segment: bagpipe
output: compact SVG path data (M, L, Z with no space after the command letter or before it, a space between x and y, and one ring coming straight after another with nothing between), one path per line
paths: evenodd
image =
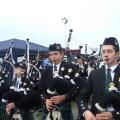
M78 73L79 73L81 77L88 77L88 62L84 60L83 59L82 57L77 59L76 60L75 64L77 69L78 69Z
M79 81L79 73L76 72L72 64L71 63L71 67L67 68L63 67L59 68L61 69L59 73L57 72L59 71L55 71L54 75L52 79L51 81L50 79L49 88L47 89L47 93L51 96L58 95L62 95L69 92L74 89L75 89L75 88L77 85L77 81Z
M113 108L120 109L119 105L120 107L120 101L119 103L120 99L120 77L118 83L118 88L114 86L116 85L114 83L110 83L109 86L109 93L108 93L102 97L102 99L97 103L95 105L96 108L98 113L107 111L107 107L112 105Z
M11 42L10 46L5 55L3 59L0 64L0 100L1 100L4 94L10 90L10 85L11 87L13 80L14 82L15 74L15 70L14 66L15 62L13 58L13 53L12 55L13 49L13 42ZM17 120L22 120L20 113L17 117L16 116L15 118L16 114L13 114L13 110L12 109L11 113L10 117L9 115L7 119L10 120L14 120L19 119Z
M23 91L25 95L31 90L33 90L37 89L38 86L41 78L41 74L38 68L36 67L37 65L35 62L33 65L32 59L30 62L30 58L28 57L30 57L29 52L29 39L26 40L26 46L27 44L26 48L27 46L27 55L25 59L24 57L24 59L21 64L22 64L23 67L25 65L26 66L26 70L25 70L23 75L22 76L20 88L20 91Z
M13 41L12 43L11 41L11 44L5 55L5 56L1 62L0 67L0 99L1 99L3 94L8 91L10 86L11 86L13 79L14 81L15 73L14 64L15 62L12 56Z
M32 64L32 63L29 58L29 41L27 38L26 44L27 50L27 54L25 58L24 56L24 59L19 63L19 67L20 66L22 70L21 73L22 71L21 80L19 82L19 89L16 90L15 84L16 82L16 77L14 63L12 66L14 67L14 71L11 83L9 87L8 91L5 92L2 97L2 102L6 103L7 104L12 103L10 102L14 102L18 110L19 109L20 111L24 110L28 110L40 105L42 103L39 100L39 95L37 93L39 84L41 77L41 73L37 67L36 68L36 64ZM16 115L16 110L9 116L13 116L9 118L13 118L14 112ZM36 104L33 104L34 103Z
M29 56L30 56L29 53L29 40L28 38L26 42L27 46L27 58L26 63L27 67L26 74L23 76L26 77L23 81L22 87L26 89L26 91L29 91L29 89L32 90L33 89L37 89L38 86L41 78L41 73L39 68L38 67L38 58L36 62L34 62L34 65L32 61L30 61Z
M5 55L5 56L2 61L0 67L1 68L0 71L1 75L0 73L1 77L0 75L0 83L3 83L6 79L6 77L7 79L10 75L12 71L11 80L13 80L15 75L14 72L14 64L15 62L13 58L12 52L13 46L13 42L11 42L11 44L8 50Z
M41 74L39 70L36 66L31 63L30 64L29 53L29 39L27 39L26 42L27 51L27 55L26 58L24 58L22 62L19 63L19 66L21 66L23 74L22 74L20 83L19 84L19 91L16 91L15 85L13 83L10 87L10 91L8 91L12 94L10 96L9 93L5 95L4 94L4 98L5 98L10 101L16 101L20 98L17 96L23 97L21 96L27 95L30 91L34 90L33 91L38 89L38 86L41 78ZM16 82L15 72L14 70L12 83ZM15 66L13 65L12 65L13 67ZM13 98L12 96L13 94ZM14 69L15 71L15 68Z

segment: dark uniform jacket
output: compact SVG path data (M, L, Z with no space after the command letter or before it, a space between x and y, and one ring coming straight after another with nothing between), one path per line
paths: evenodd
M88 103L89 99L91 96L92 94L91 105L91 110L89 110L95 114L97 113L97 109L95 107L95 103L98 103L101 98L105 95L105 78L106 80L105 73L105 67L103 67L97 70L92 71L90 75L89 76L88 80L85 84L85 85L81 91L79 101L79 108L82 116L83 114L87 109L88 111ZM120 65L118 65L115 70L114 72L115 72L114 78L113 82L114 82L116 87L118 87L118 82L120 75ZM112 112L113 116L114 116L115 120L120 120L120 109L117 109L117 105L116 108L114 105L115 111Z

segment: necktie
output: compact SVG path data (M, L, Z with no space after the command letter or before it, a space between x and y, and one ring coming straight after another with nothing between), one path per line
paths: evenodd
M54 65L54 71L57 71L57 67L58 66Z
M106 87L106 93L110 92L109 91L109 85L112 81L111 73L111 69L109 68L107 68L106 77L105 85Z
M15 88L18 88L19 81L17 80L16 79Z
M106 75L108 83L108 85L111 81L112 83L111 71L111 69L109 67L107 70L107 77Z
M109 87L111 86L109 86L112 81L111 73L111 69L109 68L107 68L106 80L107 82L106 92L108 95L109 91ZM113 108L111 104L108 104L107 106L107 110L113 110Z

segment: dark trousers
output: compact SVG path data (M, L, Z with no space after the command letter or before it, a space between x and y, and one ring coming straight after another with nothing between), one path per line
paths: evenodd
M29 111L25 111L21 112L22 120L32 120L32 114L30 110Z

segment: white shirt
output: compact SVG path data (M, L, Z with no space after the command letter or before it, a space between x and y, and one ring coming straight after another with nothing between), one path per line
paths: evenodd
M15 91L19 91L20 84L21 80L21 78L17 78L15 85Z
M53 69L53 77L59 76L59 71L61 63L61 62L57 64L56 63L57 71L54 70L54 66ZM54 63L53 66L55 65Z
M114 70L115 70L118 64L115 65L109 68L111 69L110 73L111 71L112 82L114 80L114 76L115 74ZM112 105L108 107L107 106L107 111L114 111L114 107L113 109ZM106 73L107 71L108 65L107 67L106 65Z
M57 69L58 72L61 64L61 62L57 64L52 64L54 65L52 66L56 65ZM53 72L55 71L53 66Z

